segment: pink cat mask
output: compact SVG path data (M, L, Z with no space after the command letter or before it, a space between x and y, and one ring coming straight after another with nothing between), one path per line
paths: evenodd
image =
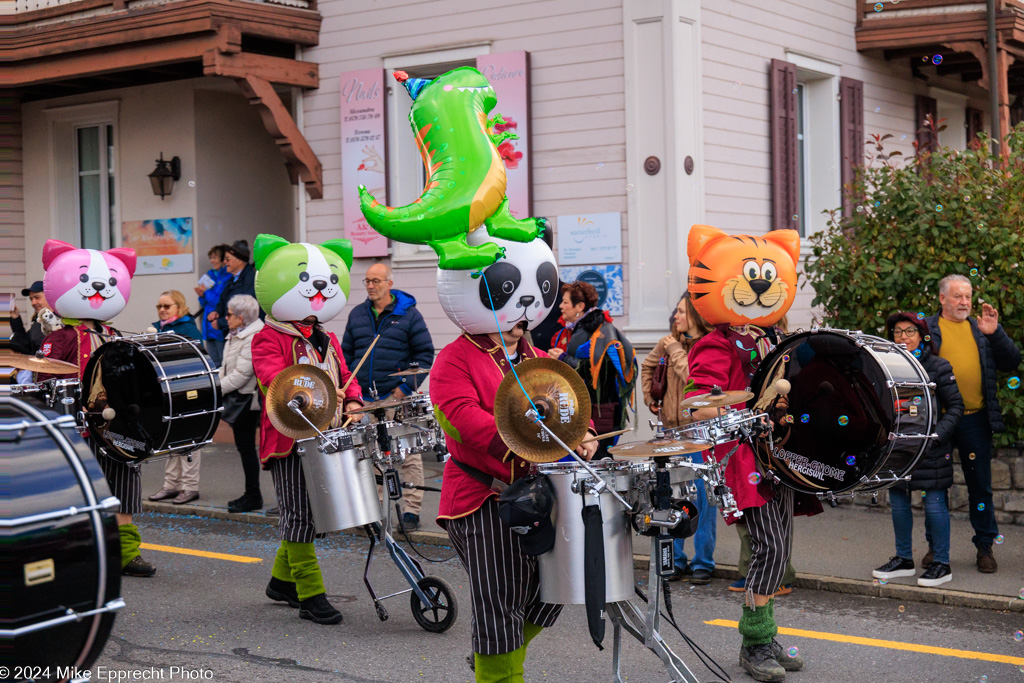
M56 313L64 318L105 321L113 318L125 308L131 293L131 279L136 269L136 255L133 249L116 248L103 252L90 249L81 249L62 241L51 239L44 244L42 260L45 271L43 282L44 294Z

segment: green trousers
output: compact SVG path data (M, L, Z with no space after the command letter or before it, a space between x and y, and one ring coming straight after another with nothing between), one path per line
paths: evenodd
M301 601L326 592L313 543L298 543L282 540L276 555L274 564L272 568L272 576L280 580L296 584L296 588L299 600Z
M751 538L745 524L741 522L732 525L737 531L740 538L741 544L738 566L738 570L741 575L745 577L748 572L752 554ZM787 563L786 569L782 581L782 586L793 585L795 578L795 571L790 557Z
M141 537L138 528L133 524L119 525L119 531L121 554L121 566L122 570L126 566L136 557L140 555L140 551Z
M527 620L524 625L524 644L516 650L506 653L494 655L482 655L478 653L474 653L474 660L476 679L476 683L522 683L524 679L524 667L527 647L532 639L542 631L543 627L534 624Z

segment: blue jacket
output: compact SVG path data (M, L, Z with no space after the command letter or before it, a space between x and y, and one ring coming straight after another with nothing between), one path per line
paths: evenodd
M216 311L219 315L218 322L218 328L223 332L227 330L227 324L226 320L228 303L233 296L246 294L255 297L255 279L256 271L253 265L247 263L244 268L239 274L237 280L233 276L229 275L221 292L216 307ZM261 308L260 313L260 319L265 319L265 313Z
M1002 432L1006 429L997 397L998 381L996 375L996 371L1013 372L1021 364L1021 353L1000 324L992 335L981 334L974 316L968 319L979 351L982 377L982 391L991 429L995 433ZM926 319L930 335L937 350L941 348L942 338L938 320L940 314L934 314Z
M187 338L201 341L202 337L192 315L188 314L180 317L168 325L161 328L160 321L157 321L151 324L159 332L177 334Z
M434 349L431 337L422 315L415 307L416 301L413 296L403 291L392 289L394 300L379 316L375 316L369 299L355 308L349 316L342 342L342 350L347 366L353 368L363 356L377 334L382 335L357 374L358 381L364 392L364 398L369 398L370 387L375 383L379 397L384 398L399 385L407 395L423 384L424 376L402 377L389 377L391 373L408 368L411 362L417 362L421 368L428 369L433 365Z
M206 273L215 283L213 287L206 289L199 299L202 312L201 321L201 330L203 339L212 340L224 340L224 332L213 327L211 322L205 318L207 314L216 310L222 292L226 284L233 276L227 271L225 266L217 270L211 269Z

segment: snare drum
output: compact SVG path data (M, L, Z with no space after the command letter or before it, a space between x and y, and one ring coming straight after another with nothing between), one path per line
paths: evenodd
M363 427L350 430L334 430L324 433L338 444L337 452L324 452L319 449L319 439L309 439L296 442L317 533L343 530L377 522L384 518L378 496L371 449L367 448L367 441L372 440L372 433Z
M26 395L34 395L42 398L50 409L64 415L76 415L80 406L81 386L80 380L75 379L52 379L36 383L10 385L10 394L17 396Z
M115 611L125 606L121 596L121 550L115 515L118 505L93 454L73 428L61 428L53 422L63 416L36 397L19 398L0 396L0 441L5 463L5 492L0 531L7 596L0 631L3 646L0 661L9 672L31 667L88 670L103 650L115 618Z
M781 377L791 382L788 414L794 418L787 433L774 441L774 451L770 450L766 439L755 439L754 447L761 467L777 475L783 484L798 491L829 497L837 493L862 493L885 489L910 473L929 446L936 419L933 384L923 367L904 347L875 336L841 330L817 329L787 337L763 360L752 381L752 391L760 398ZM759 399L749 402L753 408Z
M740 410L729 410L723 413L718 417L707 420L693 422L665 430L666 435L670 438L677 439L701 441L711 444L722 444L737 440L742 436L740 428L749 425L757 419L754 411L747 409Z
M410 454L419 454L432 451L438 440L438 428L432 415L400 421L388 421L384 423L387 431L392 441L392 453L403 459Z
M574 461L536 465L537 472L548 477L554 492L552 522L555 528L555 541L552 550L538 556L541 602L553 604L585 604L584 528L582 510L584 501L582 483L592 480L592 475ZM603 524L606 586L606 603L628 600L634 595L632 532L627 509L607 490L601 493L597 501L601 508ZM622 493L635 493L638 466L629 462L600 461L590 463L610 488ZM587 495L587 504L594 504L594 497Z
M82 381L82 397L88 430L104 446L108 456L125 463L140 461L152 456L187 453L210 442L218 424L222 408L218 372L199 343L175 334L152 334L113 340L101 346L88 362ZM109 423L100 415L106 406L115 410L115 416Z

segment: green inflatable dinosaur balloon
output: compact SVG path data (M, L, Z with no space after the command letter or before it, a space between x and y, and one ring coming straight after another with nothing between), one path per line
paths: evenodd
M389 207L378 202L362 185L359 189L361 209L368 223L382 235L401 242L430 245L438 255L440 268L450 270L478 269L490 265L503 256L503 249L491 241L470 247L466 236L484 225L490 237L528 243L542 233L547 221L542 218L516 219L511 215L505 195L506 170L496 146L504 140L517 137L510 132L494 133L493 126L504 122L498 114L493 120L487 117L497 102L494 90L484 76L472 67L459 67L433 80L410 78L403 72L395 72L395 78L403 83L414 100L410 113L410 120L427 174L428 180L420 197L404 207Z

